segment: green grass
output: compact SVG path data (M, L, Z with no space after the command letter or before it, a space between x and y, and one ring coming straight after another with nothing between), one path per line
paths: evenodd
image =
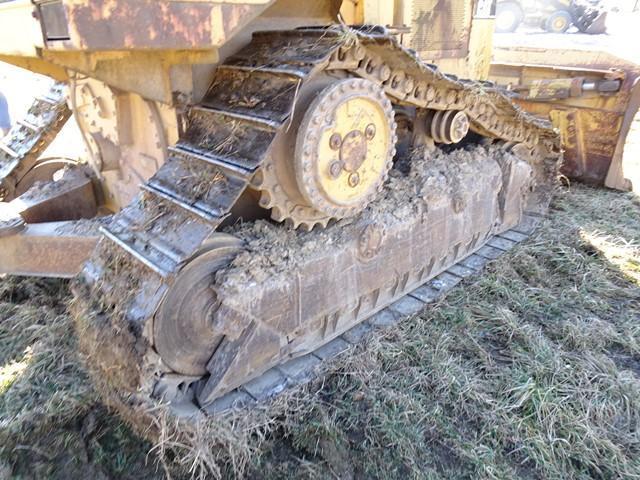
M156 468L145 464L150 445L132 435L126 426L102 407L76 355L73 322L65 310L70 294L65 281L10 278L0 282L0 480L4 472L12 471L11 478L145 478L155 474Z
M525 245L490 265L482 277L467 280L438 304L389 331L373 335L366 344L328 366L327 375L310 385L280 397L269 407L214 420L181 446L168 427L157 449L147 457L151 445L135 437L123 423L102 408L74 354L75 341L65 307L69 294L65 282L6 279L0 281L0 461L17 476L53 478L148 478L166 476L156 464L157 452L176 479L206 472L215 477L247 476L251 478L552 478L640 478L640 201L632 195L578 186L560 192L553 204L549 219Z

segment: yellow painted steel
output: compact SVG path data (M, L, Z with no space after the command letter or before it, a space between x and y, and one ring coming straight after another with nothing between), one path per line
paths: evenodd
M442 70L460 77L484 80L488 78L493 44L494 18L489 16L476 16L473 12L476 3L466 0L456 0L448 2L438 2L432 0L344 0L340 12L345 24L375 24L408 31L397 36L403 45L416 50L422 59L438 65ZM449 50L441 48L453 39L459 39L459 49ZM430 44L420 41L425 36L424 32L428 32Z
M627 174L623 174L622 160L624 156L625 143L633 116L640 103L640 67L632 63L607 52L596 52L579 49L562 51L532 47L499 47L494 50L494 62L491 67L490 78L500 84L509 87L520 96L514 100L529 112L541 117L550 119L561 135L564 155L563 173L572 178L625 191L630 188ZM596 87L601 82L618 82L620 86L612 91L599 92ZM591 85L590 89L584 89L582 85Z
M317 174L321 188L329 199L339 206L350 206L359 203L363 197L370 193L370 189L379 181L385 170L391 139L391 132L383 109L375 100L364 97L356 97L346 101L335 109L335 122L333 127L324 131L319 139L318 154ZM347 154L346 149L353 147L357 148L366 145L366 156L361 165L352 172L343 167L337 176L331 174L332 165L342 163L341 156ZM331 136L338 134L342 140L342 149L333 149L331 143ZM372 124L375 129L375 135L371 140L366 139L366 131ZM348 146L349 138L353 139Z

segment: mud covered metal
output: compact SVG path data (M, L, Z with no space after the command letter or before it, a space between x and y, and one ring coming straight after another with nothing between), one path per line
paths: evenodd
M102 378L113 401L148 401L153 392L170 391L175 379L200 408L271 368L317 349L485 244L491 236L519 224L524 211L545 211L559 156L557 138L549 123L527 115L493 86L449 78L383 33L357 33L357 41L347 42L342 29L315 29L255 33L252 42L218 67L207 97L193 110L190 124L171 151L171 157L142 188L146 191L111 219L102 231L106 237L95 250L75 286L77 315L84 331L81 348L92 353L91 373ZM325 77L338 86L341 78L354 78L378 85L390 101L438 111L465 112L471 130L487 139L488 144L454 154L428 149L426 157L406 158L411 172L390 178L374 201L350 221L336 222L325 231L304 232L257 220L226 227L223 223L246 189L262 194L260 205L266 208L287 208L283 220L298 219L294 202L268 203L295 179L295 171L275 185L267 184L267 171L277 155L291 156L291 150L272 147L291 132L293 138L304 123L296 122L295 112L304 112L306 87ZM374 139L382 135L383 123L364 121L341 131L329 130L322 142L333 156L339 141L330 137L339 132L342 140L353 128ZM243 241L243 246L226 266L219 265L221 250L208 250L223 231ZM113 332L128 332L117 341L113 341ZM233 91L220 86L237 85ZM350 98L346 88L341 98Z

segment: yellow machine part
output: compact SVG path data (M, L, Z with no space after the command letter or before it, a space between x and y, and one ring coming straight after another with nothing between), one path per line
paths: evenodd
M487 72L491 20L475 1L367 2L351 11L367 22L387 25L396 39L375 28L376 35L357 29L323 28L335 18L340 1L239 1L63 0L35 3L43 23L44 46L33 57L69 71L71 103L91 157L92 174L114 215L99 228L99 242L85 265L75 288L81 347L111 403L126 410L160 400L177 405L181 395L199 412L272 369L310 354L482 248L492 236L510 231L525 219L525 212L543 213L555 178L559 155L557 137L548 125L514 107L508 97L480 82L463 82L442 72L482 80ZM416 151L398 157L398 168L387 183L396 153L398 122L404 113L407 118L402 135ZM271 266L259 278L258 251L285 246L266 255ZM470 129L487 142L470 135L468 149L435 147L461 142ZM259 221L265 214L292 227ZM173 14L158 17L157 3ZM88 175L80 186L94 191ZM422 63L411 49L438 66ZM152 23L153 30L135 27Z
M503 47L495 49L490 78L500 84L506 86L516 94L514 100L526 110L536 115L550 119L561 135L564 154L563 173L570 178L621 190L636 189L640 187L640 173L632 164L628 150L631 130L638 117L637 113L640 105L640 66L607 53L582 50L573 50L560 52L526 47L512 48Z
M362 97L348 100L335 110L335 128L325 130L320 137L318 156L320 160L317 166L321 187L334 202L340 205L349 206L369 191L378 181L381 173L385 171L390 142L392 141L385 113L379 105L367 98ZM352 157L354 165L348 165L332 175L332 164L341 157ZM338 149L331 144L331 138L342 138L342 145Z
M215 66L229 53L248 41L255 30L294 28L301 25L326 25L339 13L346 24L373 24L386 26L405 46L416 51L423 60L437 65L441 70L459 77L480 80L490 78L520 90L518 103L531 112L552 120L562 130L565 141L566 172L569 176L600 184L619 188L628 188L621 165L627 133L634 116L631 99L640 95L632 92L638 68L609 55L585 51L561 51L554 49L496 49L493 67L491 63L494 20L491 14L491 2L476 0L358 0L302 2L295 0L158 1L153 3L119 0L120 9L110 9L111 2L75 0L37 1L17 0L0 4L0 59L68 82L68 72L77 72L118 91L137 95L146 101L156 102L158 111L175 115L175 101L195 103L202 97ZM618 91L571 91L576 79L609 80L611 67L619 70L624 78ZM172 25L156 12L165 9L178 21ZM175 136L175 120L163 127L171 135ZM149 29L138 28L142 17L151 25ZM105 121L102 117L95 121L103 128ZM133 138L133 143L142 144L145 140ZM110 118L121 119L124 115L114 114ZM96 14L108 10L110 15ZM189 23L196 21L199 28Z
M416 51L423 60L436 64L445 72L465 78L483 80L488 78L491 55L494 24L494 19L491 15L491 2L468 0L453 0L444 2L436 0L397 0L393 1L375 0L347 0L342 3L341 13L346 24L366 24L387 26L393 32L398 34L403 45Z

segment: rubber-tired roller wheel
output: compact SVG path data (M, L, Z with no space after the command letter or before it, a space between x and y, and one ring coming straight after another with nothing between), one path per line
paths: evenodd
M554 12L546 19L545 24L545 30L551 33L563 33L567 31L572 23L572 18L570 13L563 10L559 10Z
M242 248L242 242L231 235L217 234L207 244L205 248L186 265L177 276L165 297L154 320L154 342L156 350L164 362L177 373L196 376L205 375L207 363L224 336L212 327L212 318L219 305L218 298L214 287L215 273L221 268L225 267Z

